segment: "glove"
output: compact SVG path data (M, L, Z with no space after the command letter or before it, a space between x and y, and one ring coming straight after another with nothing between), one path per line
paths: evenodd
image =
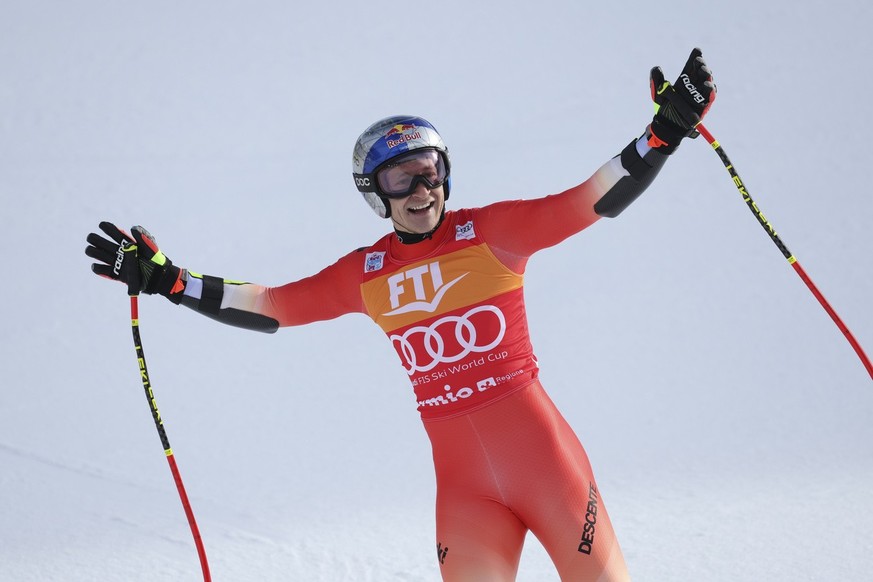
M648 145L665 154L672 153L684 137L696 138L699 134L695 129L709 110L716 97L717 90L712 78L712 73L706 65L699 48L694 48L674 86L665 80L661 67L654 67L650 74L651 95L655 105L655 115L649 129Z
M86 239L89 245L85 250L86 255L101 262L92 264L92 271L97 275L125 283L128 288L128 295L134 296L142 292L149 294L159 293L178 303L181 299L184 284L182 280L182 269L173 265L171 261L160 251L153 237L142 226L134 226L131 230L132 236L106 221L99 223L100 228L111 240L95 233L90 233Z

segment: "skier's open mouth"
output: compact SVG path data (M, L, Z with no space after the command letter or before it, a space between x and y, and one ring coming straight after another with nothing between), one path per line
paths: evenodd
M407 211L412 214L416 214L425 213L429 211L434 205L434 201L428 202L430 203L414 206L407 208Z

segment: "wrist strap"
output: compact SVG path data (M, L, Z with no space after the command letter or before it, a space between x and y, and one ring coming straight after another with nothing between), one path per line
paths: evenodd
M182 276L183 272L181 268L174 266L170 260L167 258L165 263L161 268L161 273L154 285L153 288L145 289L144 292L149 293L157 293L166 297L175 304L179 304L185 288L185 283Z
M669 155L673 153L680 143L682 139L688 135L688 131L663 118L659 115L655 115L651 123L647 129L647 143L653 149L663 154Z
M224 282L222 278L208 275L202 275L202 281L203 285L200 300L198 306L198 311L209 314L215 315L219 313L223 297L224 287Z

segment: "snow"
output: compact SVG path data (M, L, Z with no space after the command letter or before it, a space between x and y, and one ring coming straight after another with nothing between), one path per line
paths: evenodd
M352 142L369 123L388 114L414 113L431 119L448 142L453 158L452 208L554 193L580 182L641 132L651 116L647 71L658 64L674 79L692 47L701 46L720 90L706 124L725 148L761 209L869 353L873 338L868 137L873 126L869 64L873 7L861 1L810 2L800 6L754 2L603 3L594 7L567 0L510 6L497 1L424 3L148 2L6 0L0 9L0 244L5 262L0 334L0 579L7 581L201 580L197 556L138 378L123 287L92 276L83 241L100 220L146 225L172 260L200 272L273 285L310 275L346 252L376 239L388 228L361 201L350 178ZM544 383L587 449L635 580L868 580L873 562L873 383L852 349L747 210L716 155L701 138L683 145L647 193L624 213L534 257L527 274L528 311ZM225 327L155 297L140 300L142 339L159 408L203 536L214 580L436 581L431 455L406 378L379 329L359 315L266 336ZM529 537L519 575L521 581L557 580L544 551Z

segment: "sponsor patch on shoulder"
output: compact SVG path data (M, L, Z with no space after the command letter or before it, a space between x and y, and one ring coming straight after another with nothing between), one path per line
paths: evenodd
M474 229L473 221L471 220L464 224L456 226L456 241L463 240L470 240L476 237Z
M385 252L371 252L366 255L365 262L365 273L381 270L383 268Z

